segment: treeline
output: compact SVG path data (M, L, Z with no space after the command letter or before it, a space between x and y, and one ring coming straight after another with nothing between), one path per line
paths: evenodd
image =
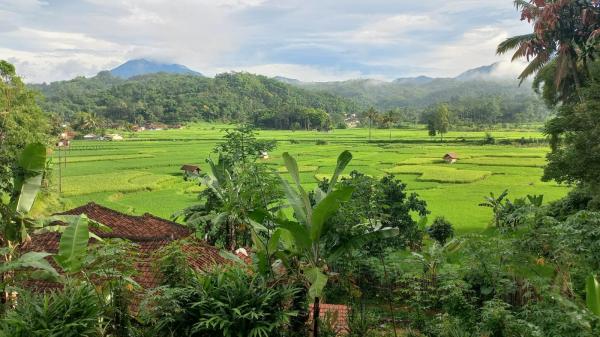
M314 91L324 91L347 98L352 100L364 110L372 106L382 112L391 110L400 117L401 121L426 123L430 114L442 103L447 105L450 111L451 122L455 125L488 125L498 123L524 123L545 121L551 112L542 101L527 84L519 86L517 81L501 80L466 80L441 78L424 80L418 78L392 82L386 82L370 80L354 80L339 82L315 83L302 83L298 86Z
M449 118L452 125L484 126L499 123L520 123L539 122L547 119L549 111L530 88L519 87L512 82L470 81L447 79L433 79L424 83L418 82L378 82L370 80L357 80L342 82L293 84L259 75L244 73L224 73L212 78L197 76L160 73L135 77L127 80L114 77L108 72L102 72L92 78L79 77L72 80L31 86L46 97L39 103L44 110L72 124L88 115L116 126L139 125L158 122L172 124L194 121L246 122L261 128L323 130L345 126L349 121L358 119L363 126L369 121L367 109L374 106L380 112L394 115L392 124L389 119L373 122L381 127L393 127L403 123L427 123L431 115L440 103L446 104L450 112Z
M92 78L79 77L72 80L31 86L41 92L45 98L40 103L43 109L68 121L73 120L81 111L115 122L141 124L149 122L158 122L173 124L190 121L247 121L261 127L288 129L296 127L310 129L331 127L333 121L341 121L345 114L360 111L356 104L344 98L327 93L307 91L263 76L244 73L224 73L212 78L198 76L169 74L164 73L141 76L125 80L114 77L108 72L102 72Z

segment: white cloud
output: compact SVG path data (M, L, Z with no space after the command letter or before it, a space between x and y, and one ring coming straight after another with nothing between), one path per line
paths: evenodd
M472 29L464 33L461 38L454 42L448 43L432 49L422 60L422 62L431 66L431 75L435 74L445 76L455 76L467 69L483 65L488 65L499 61L506 58L496 56L496 49L499 43L506 39L509 35L507 31L498 27L486 26Z
M37 83L68 79L78 76L93 76L101 69L106 69L119 63L122 59L122 55L103 55L99 56L92 53L76 52L66 54L59 52L46 52L42 53L21 51L9 49L0 48L0 55L15 65L20 76L27 82Z
M429 16L425 15L403 15L405 14L388 17L380 20L376 20L372 23L367 24L351 34L351 38L354 42L365 43L394 43L399 42L406 38L405 34L411 32L419 30L435 30L437 24L436 20Z

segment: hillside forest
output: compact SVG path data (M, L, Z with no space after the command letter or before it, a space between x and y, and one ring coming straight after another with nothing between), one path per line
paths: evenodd
M200 76L162 73L138 76L128 79L118 78L105 71L92 78L79 77L72 80L30 86L46 97L39 103L44 110L55 115L60 120L71 122L87 118L114 125L154 123L158 122L172 125L193 121L248 122L259 128L278 129L329 130L346 126L348 118L360 121L365 125L369 121L382 128L407 124L426 123L439 104L444 103L449 107L451 123L455 125L478 126L506 123L518 124L544 121L549 115L549 111L528 86L519 87L517 82L477 79L470 80L452 79L435 79L422 83L418 81L398 82L376 82L369 80L358 80L330 83L289 84L279 80L246 73L226 73L210 78ZM378 111L377 118L370 120L367 110L372 107Z

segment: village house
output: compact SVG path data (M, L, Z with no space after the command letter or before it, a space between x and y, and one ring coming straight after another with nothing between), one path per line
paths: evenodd
M138 253L134 265L138 272L133 278L143 289L150 289L160 285L160 278L153 266L155 259L155 252L174 241L187 239L183 248L189 257L188 262L191 267L199 271L206 271L215 265L228 263L220 254L218 249L201 240L194 239L191 230L179 224L147 213L141 216L128 215L94 203L90 203L56 215L79 215L84 214L89 218L110 228L108 232L100 230L94 227L90 227L90 231L103 239L116 238L125 239L135 244ZM42 251L54 254L58 252L61 234L55 231L31 235L31 241L25 244L23 248L24 251ZM45 281L34 281L31 286L40 290L57 288L58 284Z
M453 152L452 152L445 154L443 158L444 161L449 164L453 164L457 162L458 158L457 154Z

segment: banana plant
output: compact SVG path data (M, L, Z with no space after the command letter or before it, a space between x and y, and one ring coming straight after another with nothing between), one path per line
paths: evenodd
M28 236L27 232L30 222L28 216L35 200L41 188L44 171L46 164L46 149L44 145L40 143L34 143L26 146L19 156L17 165L13 171L13 190L9 198L5 208L7 214L3 214L0 230L7 246L12 248L19 243L27 240Z
M49 254L41 252L30 252L18 257L18 246L29 238L28 231L34 222L30 219L29 214L35 200L41 188L44 171L46 164L46 149L44 145L39 143L34 143L26 146L21 153L13 170L13 189L9 196L0 196L1 209L0 220L0 238L2 242L0 253L3 257L0 266L1 279L0 284L5 301L8 294L5 288L23 277L45 278L58 276L57 272L45 259Z
M492 191L489 196L484 197L485 202L479 204L479 206L484 207L492 208L494 215L494 219L496 227L499 228L501 224L501 217L502 211L504 207L503 201L508 195L508 191L506 188L497 198Z
M435 240L429 248L421 253L412 252L412 255L422 264L424 273L429 279L429 280L433 286L437 283L439 269L446 263L447 255L456 252L461 248L462 242L458 239L454 239L442 245Z
M295 221L286 219L276 218L271 219L281 231L272 236L267 245L273 250L277 245L278 238L289 238L293 245L288 244L288 249L292 249L302 262L302 273L309 286L308 295L314 301L313 312L313 336L319 337L319 326L320 300L329 278L327 265L342 256L346 252L360 247L371 240L382 238L391 237L398 235L398 229L392 228L377 228L351 238L343 243L332 247L325 247L326 242L325 238L331 228L328 221L346 201L350 199L352 192L352 188L346 186L336 189L336 185L339 177L352 158L350 151L345 151L340 154L327 191L324 191L317 187L314 194L315 204L311 203L309 196L301 184L298 166L296 160L287 152L283 154L285 165L295 187L284 178L280 176L281 183L289 206L293 209Z
M106 232L111 231L111 228L107 226L88 218L84 213L80 215L61 215L44 218L39 220L38 223L41 228L35 233L54 232L61 233L61 237L59 242L58 253L53 257L58 266L67 274L77 273L81 270L88 253L89 240L94 239L102 243L103 239L91 231L89 227L94 227Z

